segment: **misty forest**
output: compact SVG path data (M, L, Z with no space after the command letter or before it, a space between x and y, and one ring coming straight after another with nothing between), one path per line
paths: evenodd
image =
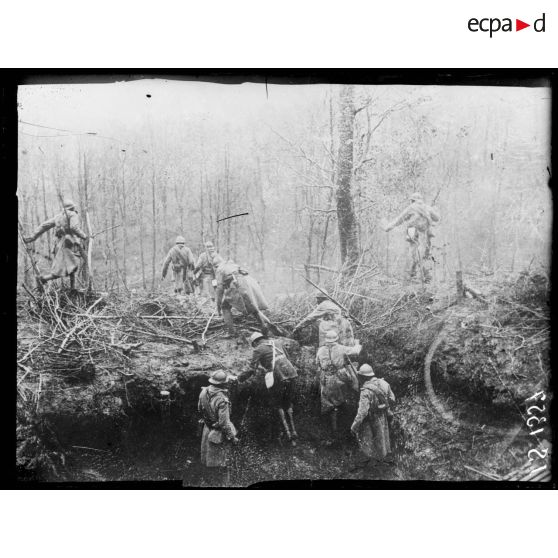
M146 79L112 83L20 86L18 93L18 301L17 462L20 481L176 480L187 486L245 486L273 480L549 480L551 431L548 425L550 322L548 301L551 245L550 88L536 87L219 83ZM319 303L320 292L355 332L351 342L363 348L346 366L356 371L360 382L330 419L323 407L323 372L315 357L323 345L322 320L303 320ZM198 395L221 371L236 377L229 388L230 418L238 433L220 477L200 461ZM387 459L369 459L360 434L350 429L364 391L359 368L366 363L390 385L396 400L390 413ZM291 416L276 409L261 367L247 381L237 381L250 366L254 331L284 343L296 374ZM44 223L67 210L75 211L83 234L75 277L40 278L54 268L60 246L56 226L31 237ZM216 281L204 289L193 266L188 271L190 290L162 269L179 236L192 252L194 265L211 242L220 259L207 264ZM232 305L232 322L227 322L227 282L221 309L220 278L234 262L267 301L255 312ZM426 232L396 220L415 201L433 211ZM414 237L429 238L427 256Z

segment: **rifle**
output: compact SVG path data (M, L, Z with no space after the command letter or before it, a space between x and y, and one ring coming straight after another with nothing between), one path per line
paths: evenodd
M358 376L355 368L349 357L345 353L344 357L345 363L350 369L354 375L354 379L356 380L356 390L358 393Z
M362 327L363 325L361 321L353 315L341 304L328 294L316 284L306 277L302 275L299 275L303 278L314 287L317 289L327 298L342 309L347 315L350 318L358 325Z

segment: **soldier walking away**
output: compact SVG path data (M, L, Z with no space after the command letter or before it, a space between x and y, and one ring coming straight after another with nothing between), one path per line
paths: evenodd
M317 329L318 347L325 346L325 337L328 331L332 329L336 331L339 335L339 342L344 345L354 346L354 336L352 327L348 319L343 316L341 308L321 292L317 292L316 299L318 303L317 307L299 322L293 329L293 335L296 336L303 328L316 323Z
M395 397L389 384L384 380L376 377L371 366L364 363L357 372L364 382L361 387L358 411L351 428L351 432L357 437L360 449L365 456L365 460L362 464L373 462L387 461L387 457L391 452L389 429L389 421L392 415L391 407L395 402Z
M436 210L424 202L420 193L415 193L410 196L410 205L393 221L385 227L385 231L388 232L395 227L404 223L406 228L407 255L405 275L405 279L410 282L414 277L418 267L420 275L422 281L426 283L430 282L431 278L429 262L431 259L431 240L434 235L432 231L432 224L440 220L440 215Z
M50 273L39 277L42 284L54 279L69 276L71 289L75 289L75 274L79 267L80 258L83 259L81 240L86 240L87 236L82 230L79 216L73 201L66 199L63 203L63 211L59 214L41 224L31 236L24 238L25 243L32 243L45 232L54 227L57 240L54 259L52 263Z
M334 439L338 434L338 410L347 404L358 391L358 381L348 361L348 357L358 355L361 351L362 347L358 342L351 346L342 345L338 342L339 336L336 331L332 330L326 333L326 344L318 349L316 359L320 372L320 391L321 411L322 415L330 414L331 428Z
M220 256L216 256L213 261L216 268L217 285L216 292L216 304L218 313L222 316L229 336L233 337L236 333L232 313L232 307L244 315L252 315L259 321L262 331L267 332L269 327L274 326L263 312L268 309L268 304L258 283L244 270L237 264L229 260L225 262Z
M196 264L194 268L194 279L198 282L200 289L200 294L209 298L214 301L215 299L216 278L215 269L213 265L213 259L218 255L212 242L205 242L205 249L199 256Z
M253 352L249 368L238 375L239 382L245 381L256 373L260 365L266 371L265 382L273 408L278 412L284 434L289 442L295 447L298 436L295 426L293 414L293 405L296 380L298 373L288 357L286 346L289 340L269 339L260 332L253 332L250 337L250 342L253 348Z
M230 418L231 406L228 391L229 384L233 377L222 371L216 371L209 380L210 385L202 388L198 403L198 410L201 414L204 426L203 427L201 443L201 464L206 467L205 476L208 486L227 486L230 482L229 470L232 445L238 444L237 431Z
M173 275L175 285L174 292L180 294L184 288L185 294L192 294L193 290L189 276L194 266L194 258L190 248L185 246L185 239L181 236L177 236L175 244L169 251L163 264L162 275L163 280L165 279L169 265L172 263Z

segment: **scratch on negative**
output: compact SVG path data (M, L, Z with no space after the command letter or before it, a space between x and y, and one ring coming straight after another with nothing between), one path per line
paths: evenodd
M229 216L216 220L219 222L237 217L248 215L249 215L249 212L244 212L246 213L242 213Z

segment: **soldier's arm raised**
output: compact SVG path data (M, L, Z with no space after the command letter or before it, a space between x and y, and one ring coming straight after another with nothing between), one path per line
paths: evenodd
M392 229L401 224L408 218L409 214L410 207L407 207L400 215L385 227L385 231L388 232Z
M434 222L438 222L440 219L440 214L435 208L431 207L429 207L429 213L430 219Z
M32 235L24 239L26 243L33 242L39 237L47 231L55 226L55 217L49 219L41 224L35 231Z

